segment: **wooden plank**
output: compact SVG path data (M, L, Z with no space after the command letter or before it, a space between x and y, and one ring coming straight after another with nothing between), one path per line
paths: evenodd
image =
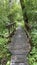
M9 43L8 48L12 55L11 58L11 64L10 65L28 65L27 56L27 55L29 52L31 48L27 38L26 32L20 27L17 28L19 29L17 29L15 34L12 39L10 45ZM12 40L13 40L13 41L12 42ZM17 64L17 63L18 63L19 64Z

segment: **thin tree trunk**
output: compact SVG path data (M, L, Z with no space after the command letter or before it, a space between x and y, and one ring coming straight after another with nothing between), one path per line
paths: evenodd
M24 0L20 0L21 5L23 13L23 16L25 24L26 29L28 30L28 25L27 27L28 22L27 11L26 13L25 7Z

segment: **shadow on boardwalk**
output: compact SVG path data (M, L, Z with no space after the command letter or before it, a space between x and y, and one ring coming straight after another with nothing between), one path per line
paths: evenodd
M27 55L31 48L26 34L24 30L20 27L18 27L16 32L12 39L11 38L11 42L8 46L9 51L12 53L11 62L11 64L9 65L29 65L27 59Z

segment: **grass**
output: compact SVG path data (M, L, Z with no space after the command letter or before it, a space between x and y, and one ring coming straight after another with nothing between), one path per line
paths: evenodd
M7 48L8 40L9 39L1 38L0 36L0 61L5 57L7 60L7 64L5 65L9 65L10 63L11 54Z
M28 56L29 64L32 65L37 65L37 30L36 29L32 29L31 32L31 36L32 44L32 48L30 54Z

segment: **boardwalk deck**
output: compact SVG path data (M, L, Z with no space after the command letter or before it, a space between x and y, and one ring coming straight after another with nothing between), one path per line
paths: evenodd
M27 36L24 30L20 27L19 26L15 34L11 40L11 42L8 47L10 52L12 53L11 60L11 64L9 65L30 65L28 64L27 55L29 51L30 51L31 47L28 40Z

